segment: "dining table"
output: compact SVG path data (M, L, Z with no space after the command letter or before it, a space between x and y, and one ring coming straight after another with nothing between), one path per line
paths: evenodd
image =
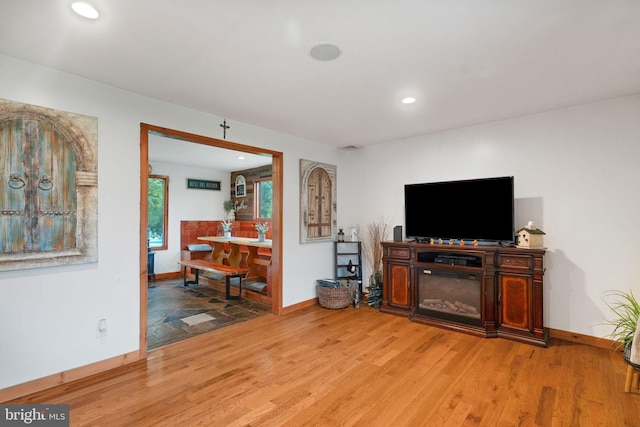
M197 239L208 242L213 246L212 255L212 260L214 263L223 264L225 259L231 267L245 267L249 269L245 281L257 280L263 277L259 271L260 266L269 266L271 263L271 256L272 240L260 240L256 238L234 237L212 236L204 236ZM269 249L269 251L259 251L259 249ZM243 251L244 246L247 250Z

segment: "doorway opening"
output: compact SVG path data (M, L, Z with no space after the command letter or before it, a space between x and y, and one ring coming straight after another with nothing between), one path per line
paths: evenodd
M193 143L211 147L245 153L270 156L272 160L272 202L273 206L272 219L272 235L271 278L272 283L271 296L271 312L278 315L282 314L282 212L283 154L279 152L218 139L160 127L143 123L141 126L140 143L141 148L140 215L140 346L141 358L146 358L147 346L148 308L147 304L148 298L148 217L149 139L150 135L159 136L180 141Z

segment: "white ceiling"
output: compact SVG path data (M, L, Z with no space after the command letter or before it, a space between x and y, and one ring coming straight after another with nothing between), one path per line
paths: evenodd
M584 103L640 93L640 1L636 0L251 0L222 1L218 0L89 0L102 14L97 22L76 16L70 9L71 0L0 0L0 53L59 69L164 101L211 113L233 121L248 123L338 147L378 143ZM334 61L318 61L310 57L309 50L318 43L331 43L341 47L342 55ZM409 95L417 97L415 105L401 105L400 98Z
M263 156L224 149L201 144L188 142L181 140L168 138L150 134L148 139L149 147L149 162L153 167L155 163L160 162L203 167L220 171L231 172L254 168L272 163L272 156ZM237 158L240 156L244 157L241 159Z

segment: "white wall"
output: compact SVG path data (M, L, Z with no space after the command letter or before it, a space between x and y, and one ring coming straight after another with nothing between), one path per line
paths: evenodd
M75 76L0 55L0 98L98 117L98 263L84 265L4 272L0 273L0 389L139 350L139 291L140 122L207 136L220 137L220 118L147 98ZM299 159L303 158L337 165L340 172L342 163L339 150L320 144L226 119L233 126L227 140L286 153L284 157L283 302L287 306L315 297L315 279L330 276L333 270L332 243L299 244L298 218L299 196ZM108 320L108 334L105 338L96 339L96 323L101 317Z
M349 221L366 224L383 216L399 226L404 222L403 184L511 175L515 177L516 227L521 228L531 219L545 232L544 243L548 250L545 259L544 295L545 325L551 328L596 336L607 336L609 329L599 325L609 313L601 297L609 289L633 290L640 298L640 284L636 271L640 258L640 166L640 97L629 97L434 134L365 148L356 153L364 168L350 171L349 183L355 188L361 188L360 197L346 199Z
M632 97L508 120L345 152L295 137L231 121L230 141L284 152L283 239L283 303L285 307L315 297L315 279L333 275L332 243L299 244L299 158L338 165L338 224L364 224L382 217L398 225L403 223L403 184L408 183L507 175L515 175L517 226L533 219L546 233L545 320L548 327L602 337L608 330L597 325L607 313L601 298L606 289L639 289L634 267L639 257L640 228L636 226L640 204L637 189L640 182L640 97ZM99 263L93 264L0 273L0 389L138 350L139 325L139 198L140 160L139 135L141 122L208 136L219 137L221 119L0 55L0 97L98 117ZM95 338L96 321L101 318L108 318L108 337Z

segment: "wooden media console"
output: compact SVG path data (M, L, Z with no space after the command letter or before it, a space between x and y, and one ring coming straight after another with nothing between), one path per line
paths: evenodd
M548 334L544 327L543 304L543 263L544 249L527 249L514 247L458 245L435 245L413 242L383 242L383 274L384 278L382 312L406 316L412 321L446 328L489 338L501 337L546 347Z

